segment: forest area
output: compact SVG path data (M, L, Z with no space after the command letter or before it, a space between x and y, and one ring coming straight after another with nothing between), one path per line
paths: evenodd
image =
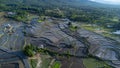
M7 16L10 17L16 20L20 21L24 21L27 19L25 19L27 14L30 13L36 14L40 16L49 16L59 18L67 18L73 21L77 21L87 23L100 25L99 26L107 27L108 23L111 27L112 25L112 29L119 29L118 26L119 28L120 20L120 14L119 12L120 8L116 7L109 7L105 5L107 7L103 7L98 5L100 7L94 6L95 4L93 3L92 5L87 3L83 4L84 2L85 1L81 0L80 4L77 3L77 0L73 2L73 0L69 0L69 2L67 2L63 0L61 0L59 3L59 0L53 1L55 0L46 1L48 0L34 0L36 1L30 0L5 0L0 2L0 9L1 7L0 11L7 11L14 12L17 14L12 16Z

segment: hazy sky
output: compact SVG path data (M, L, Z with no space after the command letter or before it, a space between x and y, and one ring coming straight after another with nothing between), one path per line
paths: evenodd
M118 5L119 4L120 6L120 0L89 0L91 1L103 3L108 4L114 4Z

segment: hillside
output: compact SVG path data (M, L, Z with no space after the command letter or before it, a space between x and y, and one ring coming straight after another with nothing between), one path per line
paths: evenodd
M120 9L119 8L115 8L107 7L110 5L106 5L93 2L86 0L33 0L35 1L31 0L5 0L3 1L1 0L0 5L1 8L0 11L4 10L6 11L10 11L17 12L21 10L22 11L24 10L25 11L41 15L45 15L50 16L62 18L66 17L74 21L79 21L93 23L104 22L100 20L104 17L107 17L103 19L105 24L105 22L106 20L110 22L111 22L111 19L115 17L118 18L119 18L120 15L119 12ZM113 20L112 22L114 22Z
M118 33L120 30L120 12L119 14L120 8L117 6L109 5L92 2L88 0L0 0L0 60L0 68L33 68L119 68L120 66L120 34Z

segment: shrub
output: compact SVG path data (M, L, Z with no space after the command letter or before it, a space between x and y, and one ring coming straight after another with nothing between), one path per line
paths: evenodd
M28 45L24 48L23 52L24 50L25 55L29 56L30 57L34 56L35 52L34 54L34 47L32 45Z

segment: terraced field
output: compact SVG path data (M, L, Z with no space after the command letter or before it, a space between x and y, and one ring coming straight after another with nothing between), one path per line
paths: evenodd
M29 64L27 64L27 58L25 59L22 58L25 58L24 54L19 53L21 52L14 52L17 51L22 50L24 46L24 45L31 44L38 47L39 48L47 49L49 51L54 54L55 53L65 56L67 56L67 58L66 57L60 58L56 58L55 56L55 61L59 61L58 62L54 62L53 63L51 59L47 60L42 60L47 62L43 62L43 66L45 63L48 68L51 62L52 62L53 68L54 67L69 68L79 68L77 67L85 68L85 66L83 63L83 59L81 59L87 57L90 55L94 56L106 61L110 61L109 65L110 64L114 64L111 66L115 66L117 67L120 65L115 62L119 62L119 54L118 56L117 53L120 53L119 50L119 43L116 41L105 37L96 33L86 30L82 28L78 27L77 30L72 30L70 29L68 23L71 22L67 19L60 19L47 17L45 21L39 22L37 21L39 20L38 18L34 18L30 23L26 23L11 21L3 23L0 28L0 46L5 49L10 51L10 52L14 51L13 52L23 59L24 64L27 67L29 67ZM16 59L16 58L13 59L9 61L17 60ZM76 25L81 26L75 23L72 24ZM5 56L6 58L6 55L2 55ZM53 55L52 59L54 57ZM70 57L71 55L73 57ZM70 58L68 59L69 56ZM75 58L78 57L80 58ZM117 56L116 58L116 54ZM59 62L61 63L58 63Z
M10 20L8 19L3 16L7 14L4 12L0 12L0 25L1 25L6 22Z
M3 47L1 50L0 48L0 68L7 68L12 67L10 68L15 67L25 68L24 67L24 65L22 61L19 57L19 56L16 55L12 53L9 53L9 51L4 49Z
M1 34L0 39L0 45L5 48L7 48L11 50L19 50L23 47L24 43L24 34L22 32L23 28L22 30L23 26L22 28L22 23L18 23L18 24L14 22L9 22L7 23L6 23L2 25L1 24L0 32L0 36ZM10 27L6 27L9 25L10 25Z

